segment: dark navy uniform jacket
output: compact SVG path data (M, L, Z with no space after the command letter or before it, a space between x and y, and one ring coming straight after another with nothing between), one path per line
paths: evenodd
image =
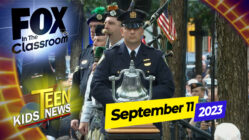
M91 45L88 45L82 52L79 59L79 69L75 72L73 76L73 80L71 92L71 101L75 101L71 103L71 108L74 108L72 112L71 110L72 115L72 119L77 119L79 118L79 114L81 110L83 104L85 91L86 90L87 82L89 75L91 71L91 67L93 63L94 59L92 47Z
M94 73L94 74L91 86L91 95L98 101L104 105L108 103L115 103L112 97L111 86L111 81L107 78L112 75L118 76L120 71L124 69L128 69L130 62L130 56L128 52L127 48L123 42L122 44L109 49L104 52L104 58L98 65ZM150 75L154 75L157 79L153 81L152 99L159 99L172 97L174 92L174 85L172 76L171 72L166 64L164 60L164 56L162 52L153 48L147 46L142 43L139 49L134 61L136 69L142 69L146 75L146 76ZM149 81L144 80L141 76L142 84L148 89L149 85ZM122 79L120 81L116 81L116 89L120 86Z
M80 78L80 92L83 96L85 93L86 87L88 78L90 74L91 70L91 67L94 61L94 56L93 52L92 45L88 45L86 49L84 49L80 56L79 61Z

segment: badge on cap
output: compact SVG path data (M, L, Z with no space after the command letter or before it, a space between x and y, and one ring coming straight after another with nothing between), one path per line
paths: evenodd
M101 14L97 14L96 17L98 20L102 20L103 16Z
M112 16L116 16L116 14L117 14L115 10L111 10L113 11L110 11L110 15Z
M131 13L130 11L130 18L136 18L136 12L132 11Z

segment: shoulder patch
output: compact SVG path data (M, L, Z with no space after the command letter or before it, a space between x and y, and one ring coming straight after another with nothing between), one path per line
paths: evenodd
M85 59L81 61L82 66L83 65L87 64L88 60L86 59Z

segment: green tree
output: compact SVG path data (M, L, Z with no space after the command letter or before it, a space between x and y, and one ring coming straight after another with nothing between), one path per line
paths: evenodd
M94 9L97 7L101 6L106 7L107 5L107 1L109 0L83 0L84 2L84 11L85 13L89 13Z
M213 15L210 8L209 8L201 2L199 1L190 1L188 5L188 15L189 21L191 21L194 25L195 23L195 55L196 53L195 57L196 63L195 61L196 74L202 74L202 52L203 48L202 41L203 41L202 37L207 34L208 30L210 32L211 27L213 20Z

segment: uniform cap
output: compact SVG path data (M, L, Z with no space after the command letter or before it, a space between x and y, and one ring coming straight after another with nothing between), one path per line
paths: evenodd
M119 20L122 22L122 26L127 28L130 29L135 29L140 27L144 25L144 21L147 16L147 15L144 11L137 9L133 9L135 10L129 10L119 16L118 19Z
M90 23L91 22L96 21L100 22L104 22L106 16L105 13L106 11L104 7L96 7L95 9L90 12L93 14L87 21L88 26Z
M195 88L199 87L203 87L203 84L201 83L193 83L189 86L191 86L191 90L193 90Z
M108 16L111 17L117 17L124 13L125 11L121 9L120 10L116 2L113 3L107 6L107 10L106 14L107 18Z

